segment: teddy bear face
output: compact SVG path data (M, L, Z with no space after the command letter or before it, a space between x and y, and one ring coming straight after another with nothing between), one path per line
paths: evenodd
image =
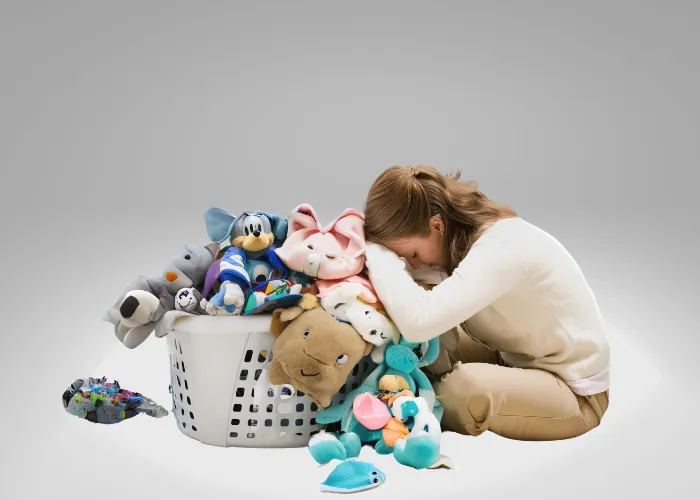
M275 385L290 384L296 389L305 392L320 406L324 408L330 405L332 397L340 390L353 369L372 348L372 344L365 342L352 326L337 320L322 308L318 307L303 312L285 326L273 347L273 357L269 371L269 381Z

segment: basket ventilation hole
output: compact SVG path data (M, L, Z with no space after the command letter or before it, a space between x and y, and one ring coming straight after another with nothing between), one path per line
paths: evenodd
M180 386L181 388L181 382L179 378L180 377L176 375L177 380L179 388Z
M267 427L271 427L273 422L271 419L266 419L265 422L265 426Z
M186 370L185 369L185 364L183 360L182 363L182 371L184 374Z
M236 412L240 412L242 409L242 405L240 404L235 404L233 407L233 411Z
M262 372L262 370L261 369L257 369L255 372L254 379L256 381L258 380Z
M289 426L289 420L285 418L286 419L282 419L280 423L282 427L285 427Z
M256 427L258 424L257 420L253 419L249 419L248 422L248 426L252 427Z
M235 438L238 437L238 433L236 432L231 432L230 435L231 438Z
M244 369L242 370L241 370L239 378L240 380L245 381L247 378L248 374L248 370Z
M244 360L245 363L249 363L250 362L252 358L253 352L252 350L247 350L245 355Z
M303 419L297 419L295 422L296 426L299 427L303 425Z
M188 383L186 379L184 381L185 389L188 390Z
M305 395L306 394L302 391L298 391L297 394L300 397L304 397Z
M189 414L191 419L194 420L195 417L194 416L193 412L190 411Z
M300 403L296 405L296 411L299 412L303 412L304 410L304 404Z
M198 431L197 430L197 429L193 424L191 427L194 432Z
M191 401L190 397L188 395L186 399L187 400L187 404L190 405L192 404Z
M318 410L318 407L316 403L312 402L310 406L311 411L315 411L314 412Z
M273 406L272 404L268 404L267 407L267 411L268 413L272 413L273 411Z
M265 362L267 358L268 355L268 351L264 350L261 350L258 355L258 362L261 363Z
M274 397L274 392L273 388L269 388L267 393L269 397Z
M249 438L254 438L255 436L255 434L253 433L248 433L247 436Z
M231 422L232 425L238 425L240 424L240 420L238 419L232 419Z
M237 388L236 393L236 397L243 397L245 394L245 388Z
M252 413L257 413L258 411L258 405L252 404L251 404L249 408L249 411Z

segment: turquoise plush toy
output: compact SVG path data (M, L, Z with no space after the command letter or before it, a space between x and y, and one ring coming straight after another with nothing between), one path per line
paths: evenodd
M435 338L428 342L412 343L401 337L398 344L392 344L387 347L382 359L373 359L378 365L358 388L348 393L342 403L334 405L317 413L316 422L322 425L339 425L338 435L326 431L310 439L309 450L315 461L323 464L335 458L342 460L359 456L360 447L356 443L373 444L377 452L383 454L393 453L399 463L418 469L430 467L439 459L439 444L428 434L420 433L398 441L396 447L389 446L383 439L381 429L373 430L367 429L358 421L353 412L353 403L356 397L364 393L379 394L379 380L386 375L397 375L406 381L410 390L414 395L423 399L428 410L434 415L438 423L442 419L443 406L436 397L431 383L421 369L433 363L439 354L439 338ZM402 415L406 428L410 430L414 423L412 416L416 412L409 410L411 402Z

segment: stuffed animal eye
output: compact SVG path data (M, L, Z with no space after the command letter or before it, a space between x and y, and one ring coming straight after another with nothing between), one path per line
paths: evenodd
M309 244L308 246L307 244L307 248L311 250L315 250L314 249L313 245Z
M246 236L250 234L249 228L246 226L245 228L245 232Z
M370 310L366 310L365 313L365 315L367 315L371 314L371 311Z
M191 256L189 255L185 255L185 260L190 260L191 258Z
M348 356L344 354L337 358L336 362L338 365L342 365L346 363L348 360Z
M308 337L306 336L308 336L310 332L307 330L308 331L304 331L303 336L304 339Z

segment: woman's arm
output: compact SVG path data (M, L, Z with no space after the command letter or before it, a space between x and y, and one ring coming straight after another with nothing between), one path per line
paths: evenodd
M417 284L407 270L405 261L383 246L369 242L366 249L366 263L371 281L380 300L401 334L410 342L420 342L429 340L457 326L519 284L525 276L526 261L518 245L501 237L497 229L493 228L482 235L452 274L429 291Z

